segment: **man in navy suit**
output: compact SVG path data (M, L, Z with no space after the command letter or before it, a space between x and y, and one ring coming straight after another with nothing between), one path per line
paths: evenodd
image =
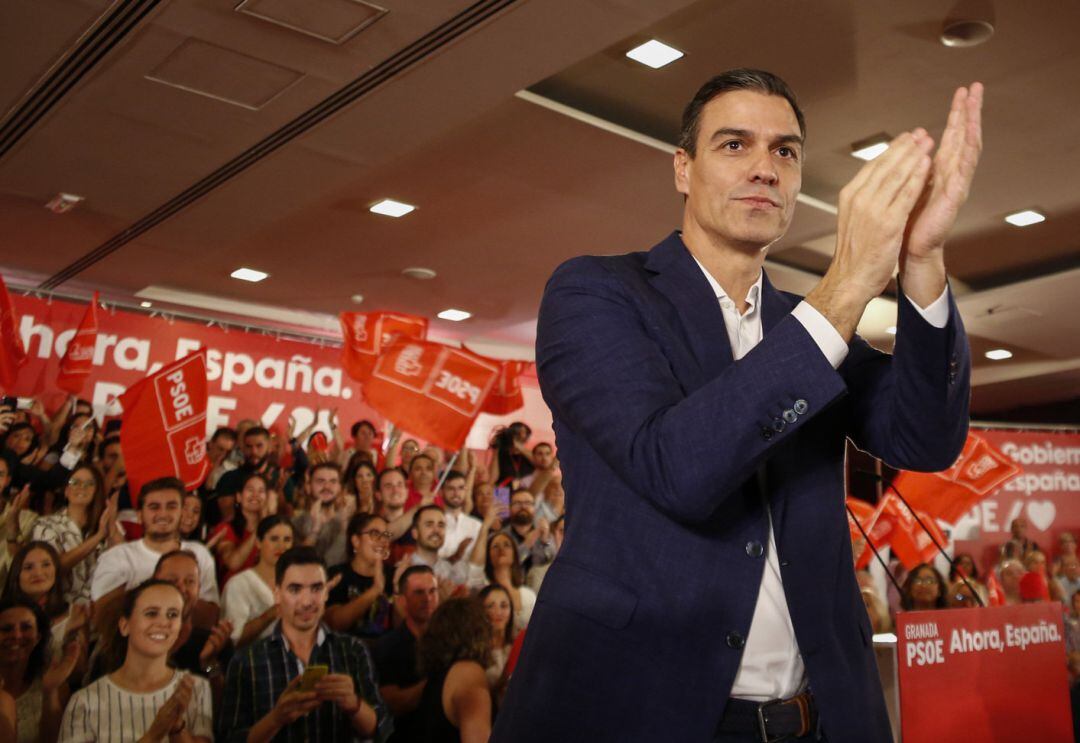
M966 336L946 281L943 247L970 186L981 148L981 85L958 89L939 148L922 128L899 135L884 154L866 165L840 194L836 251L829 270L805 299L777 291L762 270L767 247L786 232L800 187L805 126L794 96L783 81L766 71L734 70L708 81L688 105L674 165L676 189L686 197L682 228L646 253L572 259L555 270L538 314L537 361L541 387L554 419L566 495L565 541L544 582L493 738L500 743L594 741L747 741L800 739L860 743L891 740L867 616L856 584L844 505L845 438L899 468L929 471L945 469L958 456L967 433L970 365ZM894 355L881 354L854 334L867 303L885 289L898 263L900 292Z

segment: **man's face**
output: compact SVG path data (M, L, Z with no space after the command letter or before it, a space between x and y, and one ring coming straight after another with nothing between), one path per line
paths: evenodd
M465 501L466 491L466 480L461 478L455 478L446 480L443 485L442 492L443 499L447 506L454 509L458 509L462 507Z
M408 496L408 492L404 478L398 471L383 475L379 490L381 499L386 506L392 508L399 508L404 506Z
M183 619L188 619L191 615L198 600L200 587L199 567L197 561L185 555L176 555L166 560L155 573L154 577L172 583L180 592L183 598Z
M143 498L140 504L140 515L146 537L162 539L174 538L178 535L182 505L182 495L174 490L162 490L148 492Z
M684 225L724 244L758 251L784 235L790 223L801 184L802 150L800 129L792 107L783 97L742 90L721 93L704 106L700 116L694 158L681 149L675 155L675 180L677 190L687 196L684 211Z
M533 450L533 457L535 465L538 469L546 470L551 469L554 463L554 453L551 446L547 444L538 444Z
M426 456L419 455L413 458L410 467L410 477L414 486L418 489L422 488L426 489L434 480L435 469L433 461Z
M254 468L259 468L265 463L269 450L269 437L261 434L246 435L243 441L243 452L247 466Z
M121 451L120 441L107 444L104 448L101 461L102 467L105 472L110 471L115 465L120 455Z
M1015 539L1021 539L1025 538L1028 524L1025 518L1018 518L1013 520L1010 527L1012 535Z
M209 459L216 464L222 462L235 447L236 441L233 437L226 435L220 435L213 438L208 444L207 451Z
M315 564L292 565L285 572L279 585L275 586L274 592L275 600L280 608L280 616L283 623L299 631L309 631L317 627L324 613L327 595L326 574L321 565Z
M436 552L442 547L445 541L446 523L445 515L437 509L431 508L423 511L418 518L417 525L412 530L413 536L419 546Z
M521 491L511 495L510 510L510 521L516 525L523 526L527 526L532 524L534 519L534 499L531 493L525 491Z
M341 483L339 474L333 469L325 468L321 468L314 471L311 476L311 484L312 492L319 501L324 504L330 504L336 499L341 492Z
M1062 560L1062 568L1066 576L1070 580L1076 580L1080 575L1080 558L1073 556L1068 556Z
M434 575L430 573L419 573L409 576L403 595L406 615L418 624L425 625L430 619L439 603L439 596L437 582Z
M374 430L365 424L358 427L354 443L357 450L365 451L370 450L373 446L376 435Z

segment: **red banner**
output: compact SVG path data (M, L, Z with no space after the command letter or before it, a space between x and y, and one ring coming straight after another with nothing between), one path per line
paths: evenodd
M372 312L366 313L342 312L339 317L344 340L342 361L349 376L356 381L365 382L371 374L379 355L400 336L421 341L426 339L428 326L427 318L399 313L385 312Z
M18 320L15 306L3 280L0 275L0 383L3 387L5 392L11 394L18 378L20 367L26 364L27 356L24 345L18 331Z
M940 473L929 473L903 472L896 478L895 485L909 503L918 510L927 512L949 523L953 523L1004 482L1021 471L1018 466L988 442L982 434L971 432L960 455L952 467Z
M209 461L206 454L205 438L207 402L206 351L200 350L163 368L127 390L119 399L123 409L121 441L133 503L142 484L159 477L177 476L190 491L199 486L209 472Z
M899 613L897 617L897 658L903 743L1031 741L1042 743L1067 743L1073 739L1061 604L1039 603L1016 606Z
M94 292L92 300L88 306L75 334L69 342L65 353L60 362L56 383L60 388L75 395L81 394L91 371L96 344L98 328L97 308L99 299L99 292Z
M863 530L876 547L880 540L873 538L873 527L875 523L875 516L876 510L874 506L864 501L849 497L846 499L850 536L853 544L863 539L864 546L861 552L856 558L856 569L862 569L868 565L872 557L872 551L869 544L863 536ZM862 530L858 529L861 524ZM859 520L857 525L855 519Z
M464 349L453 348L437 343L399 338L381 354L363 391L366 402L402 428L447 449L457 449L462 446L499 372L496 364Z
M519 378L526 366L527 362L509 360L491 360L499 365L499 374L493 387L482 407L482 412L497 415L505 415L516 411L525 406Z
M1027 534L1050 558L1057 557L1057 537L1064 531L1080 532L1080 433L1073 431L1020 431L1000 429L978 430L978 435L1009 459L1018 470L1015 474L992 489L981 502L972 507L955 522L956 552L969 552L975 556L983 574L1000 553L1001 546L1010 539L1010 524L1014 519L1023 518L1027 521Z

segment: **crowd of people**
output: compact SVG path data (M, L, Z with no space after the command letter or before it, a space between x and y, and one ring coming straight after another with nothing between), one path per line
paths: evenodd
M117 419L99 424L88 402L71 397L51 416L40 403L0 406L0 578L0 741L34 742L268 740L486 741L547 570L561 544L563 516L561 477L553 447L547 441L526 446L532 431L520 422L494 432L489 452L447 452L388 431L385 443L373 423L359 420L345 435L331 414L331 436L308 430L269 430L252 419L215 431L207 443L211 474L195 492L168 474L130 488Z

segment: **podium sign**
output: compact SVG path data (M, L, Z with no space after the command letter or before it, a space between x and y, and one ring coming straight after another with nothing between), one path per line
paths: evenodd
M998 607L914 612L903 612L897 615L897 659L903 743L1035 741L1042 743L1071 743L1073 737L1063 625L1062 606L1057 602Z

